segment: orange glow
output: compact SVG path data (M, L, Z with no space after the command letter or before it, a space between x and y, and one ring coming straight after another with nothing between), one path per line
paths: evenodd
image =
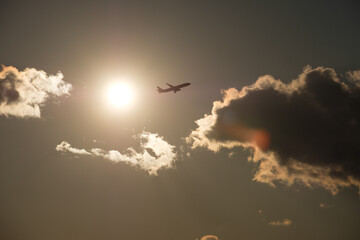
M253 138L253 142L263 151L266 151L270 145L270 134L265 130L255 130L252 137Z
M265 151L269 148L271 140L269 132L264 129L251 129L246 127L242 125L230 124L224 124L220 126L225 131L232 137L241 142L250 142L254 144L258 147L263 151Z

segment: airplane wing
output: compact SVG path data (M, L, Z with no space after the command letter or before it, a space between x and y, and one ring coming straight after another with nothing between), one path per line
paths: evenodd
M178 85L172 85L168 83L165 83L170 87L166 89L163 89L159 87L158 86L156 90L160 93L170 92L173 91L175 93L182 90L181 89L181 88L191 85L191 83L185 83Z

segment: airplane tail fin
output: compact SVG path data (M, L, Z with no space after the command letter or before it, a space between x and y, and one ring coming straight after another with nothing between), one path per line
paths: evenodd
M163 89L158 86L157 87L157 91L160 93L164 92L163 91Z

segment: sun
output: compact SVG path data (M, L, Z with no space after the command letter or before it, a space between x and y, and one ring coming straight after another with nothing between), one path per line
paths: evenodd
M128 108L134 101L135 98L133 89L130 84L123 82L115 82L110 84L109 85L106 92L106 94L108 103L113 107L120 109Z

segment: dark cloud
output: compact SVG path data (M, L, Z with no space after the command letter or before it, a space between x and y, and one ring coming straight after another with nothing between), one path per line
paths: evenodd
M5 78L0 78L0 104L10 104L14 102L19 99L19 93L16 89L15 87L16 75L13 73L11 72L7 74L6 73Z
M2 65L2 69L0 72L0 114L7 116L10 115L18 117L40 117L40 106L48 99L50 95L57 96L68 94L72 88L71 84L67 83L62 80L63 76L60 72L56 75L51 75L49 76L43 71L32 68L26 68L25 70L21 71L12 66L6 67Z
M226 90L223 102L215 102L212 113L197 121L199 128L189 136L188 140L193 142L193 147L205 146L214 151L218 151L222 147L231 148L235 146L241 146L253 149L253 161L259 162L259 168L253 179L273 184L275 180L291 184L295 181L301 181L308 186L321 185L335 194L340 186L360 185L360 149L359 145L360 139L360 90L356 71L349 73L347 80L341 81L336 74L334 69L321 67L313 69L306 67L300 76L288 84L279 81L268 75L259 78L255 84L244 88L240 91L233 89Z

